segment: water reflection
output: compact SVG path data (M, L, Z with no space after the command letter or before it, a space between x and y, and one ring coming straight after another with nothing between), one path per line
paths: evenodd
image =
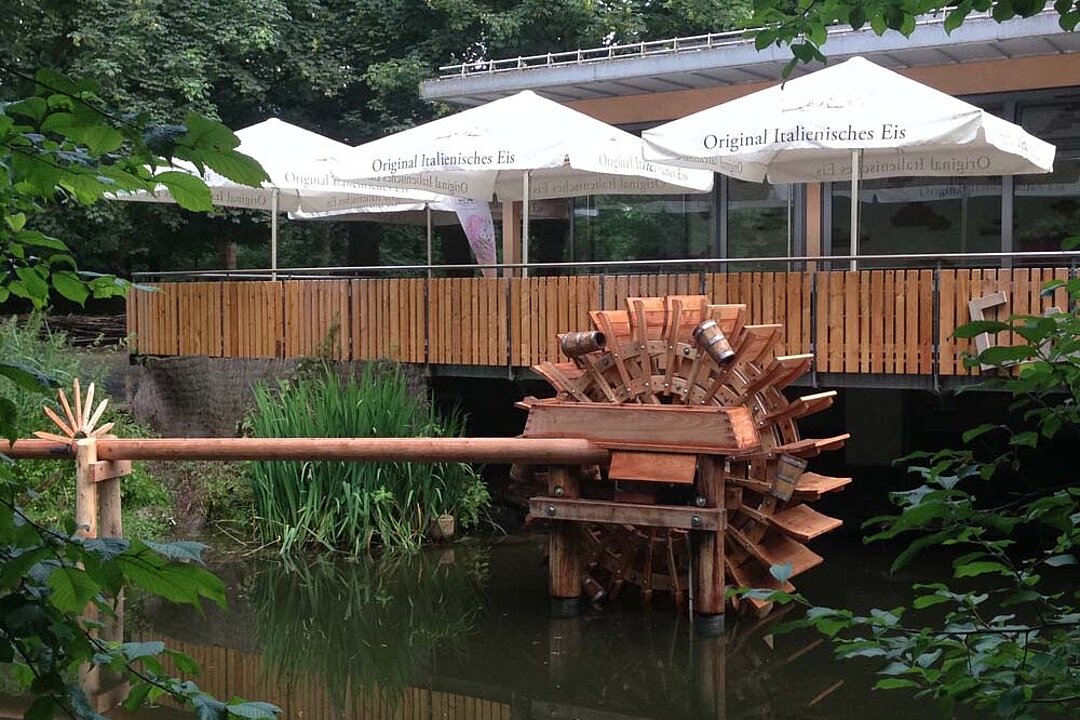
M582 720L796 718L907 718L923 709L894 694L869 696L873 680L851 664L834 664L828 648L814 635L773 635L773 621L729 621L725 635L718 638L695 638L685 617L641 610L629 598L623 607L588 611L575 618L553 618L549 612L541 542L530 542L492 548L461 546L378 563L338 564L321 561L297 568L266 560L231 571L237 593L232 615L202 619L150 607L145 615L153 629L140 637L168 636L170 644L193 655L204 666L200 686L217 695L265 699L284 707L284 718L368 720L578 718Z

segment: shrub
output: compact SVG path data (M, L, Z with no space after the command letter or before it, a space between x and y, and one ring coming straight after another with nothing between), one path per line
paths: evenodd
M250 473L255 495L259 531L265 541L280 542L283 553L310 544L358 555L369 550L374 543L397 548L418 548L433 520L444 512L455 515L463 528L475 524L489 496L476 470L464 463L277 461L251 463ZM255 388L255 406L246 423L256 437L437 437L462 435L464 425L459 415L441 419L426 400L410 392L403 372L395 366L383 366L378 372L368 365L359 377L353 374L343 380L330 366L280 384L275 390L261 384Z

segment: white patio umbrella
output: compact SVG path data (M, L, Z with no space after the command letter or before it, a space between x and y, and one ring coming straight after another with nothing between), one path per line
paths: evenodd
M276 278L277 260L277 213L302 213L339 212L366 208L437 201L443 196L425 192L362 184L339 179L330 172L331 159L352 148L347 145L283 121L273 118L235 132L240 144L237 150L251 156L263 166L270 179L257 188L238 184L210 170L201 176L210 188L213 204L217 206L271 211L271 275ZM114 200L157 202L175 202L167 189L160 187L154 192L116 193ZM198 175L196 168L189 163L177 162L178 169Z
M858 255L858 179L906 176L981 176L1051 172L1056 148L1018 127L975 106L858 57L845 62L693 114L644 132L645 158L681 167L711 169L745 181L780 183L851 181L851 255Z
M478 200L522 201L527 208L530 200L601 194L679 194L711 191L713 173L658 164L644 160L640 138L529 91L523 92L361 145L341 155L333 171L338 178ZM527 263L529 212L522 212L523 260Z

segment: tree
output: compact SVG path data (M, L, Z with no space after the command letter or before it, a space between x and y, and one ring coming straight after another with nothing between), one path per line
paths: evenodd
M83 615L90 608L104 618L115 614L115 601L126 586L138 587L168 600L200 606L203 599L225 604L222 582L201 566L201 545L190 543L157 544L135 540L81 538L73 524L61 530L42 527L21 511L14 499L24 493L0 454L0 658L0 663L10 663L35 699L26 713L27 720L43 720L62 712L73 718L98 719L76 679L80 667L89 665L120 671L132 680L131 707L165 694L194 708L201 718L274 718L279 710L272 705L235 699L227 703L212 698L191 682L170 678L160 658L168 655L184 673L193 670L192 660L157 643L106 642L93 634L93 622ZM210 190L196 177L170 168L173 157L211 168L241 183L260 183L266 175L253 160L235 151L238 140L223 124L189 112L183 124L153 124L145 114L127 115L114 112L100 100L92 83L71 80L53 71L41 71L33 79L20 74L29 94L0 108L0 306L15 297L43 307L54 291L74 302L127 292L129 285L115 278L79 272L65 242L32 228L33 219L72 204L91 205L108 193L167 186L181 204L193 210L210 209ZM54 385L47 370L0 357L0 377L27 392L44 392ZM15 439L15 405L7 398L0 398L0 434Z

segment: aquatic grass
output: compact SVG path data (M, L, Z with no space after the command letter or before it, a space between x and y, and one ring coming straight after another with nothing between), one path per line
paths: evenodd
M302 461L251 462L249 472L256 503L258 531L264 541L280 543L282 552L313 546L357 556L369 552L374 544L411 550L420 546L433 520L443 513L454 514L462 528L476 524L489 496L476 470L464 463ZM360 375L351 374L343 378L330 365L273 387L261 384L254 387L254 406L247 419L248 432L258 437L442 437L463 435L464 421L457 412L441 418L428 401L410 391L406 377L398 366L366 366Z

